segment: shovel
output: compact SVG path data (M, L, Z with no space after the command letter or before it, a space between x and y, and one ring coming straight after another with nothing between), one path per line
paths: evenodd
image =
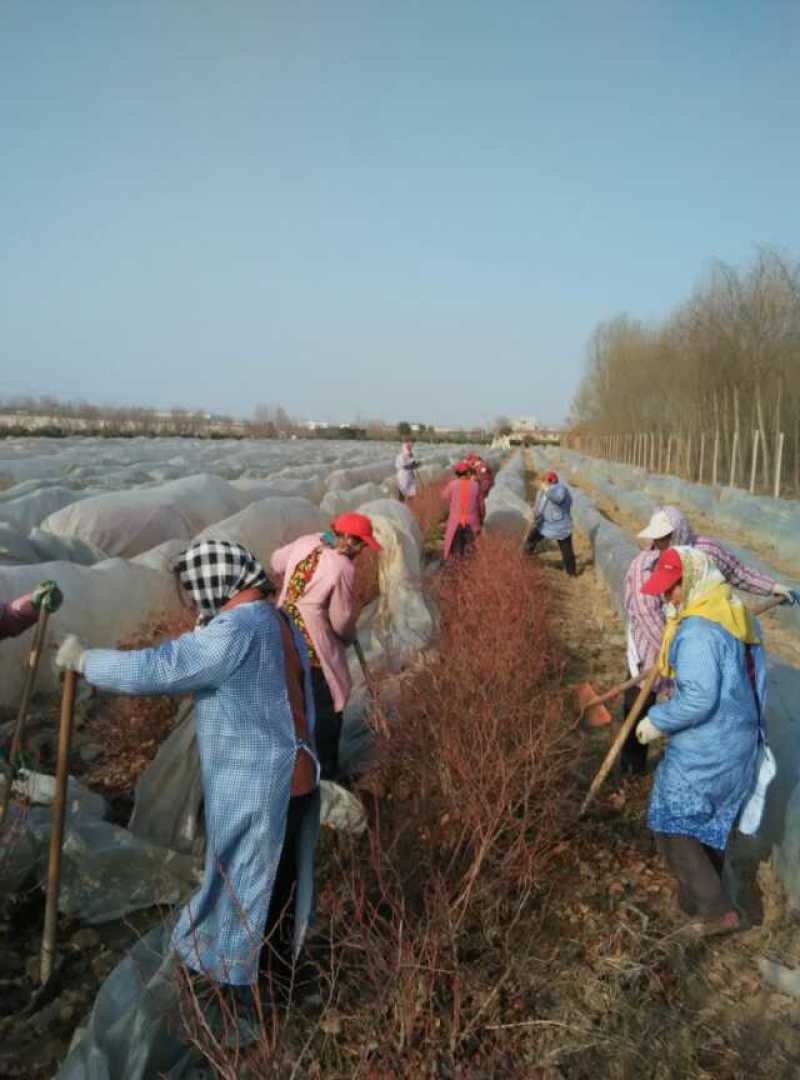
M9 755L10 772L0 800L0 824L5 819L11 792L11 786L16 770L16 762L20 752L25 721L27 716L43 649L49 616L48 608L43 605L39 612L33 639L27 662L27 669L21 702L15 723Z
M61 859L66 813L69 756L72 734L75 696L78 674L68 669L64 675L58 745L55 794L53 807L45 917L41 954L40 978L43 985L47 983L52 973L55 961L58 902L61 879Z
M625 689L644 681L643 685L631 710L618 733L592 783L579 811L579 817L583 816L610 772L630 732L638 720L658 675L657 665L655 665L637 677L614 688L598 700L603 701ZM762 605L754 609L752 613L755 618L784 602L785 597L774 597Z

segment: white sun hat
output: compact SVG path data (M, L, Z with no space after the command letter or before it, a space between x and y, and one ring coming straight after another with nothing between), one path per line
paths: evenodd
M666 513L662 510L657 510L652 516L647 526L643 530L638 533L638 538L650 540L662 539L670 534L674 531L674 527Z

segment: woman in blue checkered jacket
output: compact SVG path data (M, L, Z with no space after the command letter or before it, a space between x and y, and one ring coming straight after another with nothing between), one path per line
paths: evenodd
M133 651L85 649L75 637L66 638L55 661L59 667L79 671L91 684L103 690L132 695L194 693L197 736L204 792L207 844L204 881L179 916L172 937L173 947L191 970L224 984L243 986L256 983L264 935L279 930L292 888L296 883L291 951L297 957L312 915L314 855L319 827L318 769L314 747L314 711L307 652L302 635L265 597L273 590L263 568L245 548L227 542L208 540L192 544L175 565L179 584L199 614L196 630L156 647Z

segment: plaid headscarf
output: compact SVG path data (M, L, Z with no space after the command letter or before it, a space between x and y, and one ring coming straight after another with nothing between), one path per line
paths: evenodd
M178 559L173 567L181 585L191 596L199 613L197 625L204 625L214 618L225 604L238 594L248 589L259 588L268 593L275 591L263 567L253 554L241 545L226 541L209 539L193 543Z

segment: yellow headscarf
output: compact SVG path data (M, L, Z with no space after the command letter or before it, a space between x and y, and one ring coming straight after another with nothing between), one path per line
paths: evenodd
M752 613L733 592L711 557L694 547L679 546L674 549L679 554L683 566L682 597L680 607L667 617L658 663L659 675L672 679L676 674L669 661L670 650L680 624L685 619L692 616L698 616L721 626L737 639L747 644L759 644L760 640Z

